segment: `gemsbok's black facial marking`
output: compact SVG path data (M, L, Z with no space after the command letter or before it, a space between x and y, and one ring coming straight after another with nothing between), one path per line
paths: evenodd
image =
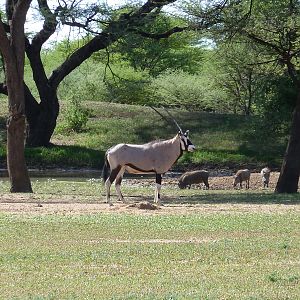
M186 134L181 134L180 137L181 141L183 144L183 150L181 146L181 149L184 151L188 151L190 145L191 147L193 144L187 136Z

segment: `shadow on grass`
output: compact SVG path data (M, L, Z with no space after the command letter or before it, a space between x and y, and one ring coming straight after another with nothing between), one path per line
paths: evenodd
M140 141L140 143L146 143L159 139L168 139L173 137L177 134L178 130L176 126L171 119L170 122L168 122L160 118L159 116L154 114L155 113L149 112L153 114L153 121L149 123L143 122L140 126L135 129L135 135L139 137Z
M99 169L102 168L104 159L105 152L84 147L78 146L65 146L67 145L61 146L53 145L55 146L49 147L26 148L25 151L26 161L29 167L39 167L46 168L57 167L86 168L95 168Z
M222 194L218 193L210 193L212 194L199 195L183 196L179 196L163 197L162 202L168 204L189 204L193 205L198 204L248 204L278 204L291 205L300 204L300 193L292 194L280 194L272 193L268 194L252 193L239 194L233 193L226 193Z

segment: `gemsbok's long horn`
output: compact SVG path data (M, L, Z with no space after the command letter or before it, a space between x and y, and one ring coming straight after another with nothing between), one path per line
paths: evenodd
M158 115L160 115L161 118L165 120L165 121L169 123L169 120L154 107L152 106L149 107L154 110Z
M168 110L164 107L163 108L167 113L169 116L173 121L177 127L180 131L182 134L183 132L181 128L175 119Z
M181 128L172 115L167 111L165 107L161 107L168 113L169 116L180 131L182 134L183 132ZM162 119L163 119L168 123L169 123L169 119L168 119L162 114L154 107L152 106L149 107L154 110L156 113L160 115Z

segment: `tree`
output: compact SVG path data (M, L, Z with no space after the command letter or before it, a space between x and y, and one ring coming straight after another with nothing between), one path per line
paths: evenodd
M297 192L300 172L300 73L298 60L300 56L300 2L297 0L267 0L263 1L243 0L238 0L234 1L224 1L225 6L218 18L216 25L210 28L212 33L217 33L224 40L230 40L234 37L240 39L246 39L262 47L261 54L264 54L264 61L256 61L260 64L265 63L273 63L284 68L291 79L297 92L297 96L291 118L291 127L290 136L286 151L281 168L280 174L275 191L281 193L292 193ZM201 24L203 12L202 8L195 5L189 11L196 21Z
M232 17L228 23L234 30L235 34L247 39L263 47L262 53L265 55L265 62L273 63L283 68L290 77L297 92L297 96L295 101L292 115L290 136L281 168L280 174L275 191L281 193L292 193L297 192L300 172L300 73L298 60L300 55L300 2L296 0L268 0L264 1L245 1L241 4L250 4L251 8L249 18L243 22L234 26L232 23L235 20L234 15L238 15L245 9L245 5L239 5L241 1L236 1L235 9L228 16ZM291 101L287 96L286 101Z
M59 113L59 102L57 94L58 87L62 80L95 52L105 49L129 31L135 31L140 26L148 22L152 22L152 15L156 16L158 11L164 6L176 0L158 1L153 1L149 0L142 5L127 13L123 13L114 19L107 9L94 5L81 9L74 6L74 2L68 3L66 0L53 11L48 6L47 0L38 0L39 12L42 16L44 20L43 29L34 35L32 39L26 38L26 53L30 63L34 80L36 84L40 99L40 101L36 100L27 86L25 84L25 109L29 127L27 139L27 144L31 146L48 146L52 135L56 125L56 121ZM42 47L54 32L57 28L59 21L67 25L81 28L93 35L86 43L77 49L59 66L48 77L44 68L41 57L41 53ZM166 38L172 34L183 30L183 28L173 28L168 31L162 33L158 33L158 38ZM2 84L0 90L3 93L9 93L6 85ZM11 5L8 9L7 14L11 15L13 11ZM101 25L101 30L97 31L100 23Z
M0 14L0 50L4 61L5 73L6 87L8 95L9 109L9 114L7 122L7 161L9 176L11 184L11 192L32 192L31 184L26 166L24 154L25 111L24 90L23 79L24 81L24 66L25 50L24 27L26 16L31 0L21 0L13 1L7 0L9 28L8 29L2 21L2 17ZM5 34L8 30L9 34Z
M300 78L299 65L297 60L300 56L300 5L299 1L293 0L287 0L283 1L266 1L253 5L253 16L247 25L240 31L242 35L254 42L263 46L266 50L268 56L278 63L284 66L292 81L297 91L297 97L295 102L292 116L290 136L286 151L281 168L280 174L275 191L281 193L292 193L297 192L300 172Z
M249 115L254 112L257 98L261 96L262 86L264 74L260 66L256 64L258 57L260 56L259 49L255 49L250 42L239 39L240 40L235 40L228 43L221 42L216 48L216 55L218 59L218 63L219 69L216 75L217 80L220 87L225 90L228 97L228 101L234 113L242 113L245 115Z
M181 26L185 26L184 22L178 17L169 16L165 13L161 13L152 24L147 24L141 28L139 32L130 32L120 39L112 48L111 52L118 54L123 61L127 61L136 71L148 71L151 76L155 77L167 70L182 70L188 73L195 73L199 70L201 63L201 59L203 55L203 49L197 44L200 38L200 33L193 31L185 31L179 34L172 35L167 39L152 39L139 34L140 31L147 32L163 32L169 29Z
M174 34L189 29L187 26L176 26L169 28L163 32L159 31L149 32L143 30L146 24L151 24L157 17L160 13L163 7L176 1L177 0L157 0L159 1L148 0L144 4L134 6L129 10L116 15L112 13L107 7L96 5L91 5L87 7L81 8L75 5L79 3L72 1L58 1L58 6L54 9L50 10L47 0L38 0L38 10L44 21L42 30L37 33L31 38L26 38L25 44L26 53L29 60L33 76L39 95L40 101L36 100L29 89L25 84L25 111L29 127L27 139L27 144L31 146L48 146L52 135L56 125L56 121L59 113L59 100L57 94L57 90L63 79L94 53L100 50L107 50L108 47L129 33L135 33L147 38L158 40L165 39ZM89 33L90 38L86 39L85 44L79 47L63 62L47 76L41 57L41 51L44 44L54 33L58 27L59 21L63 24L79 28ZM215 22L215 17L223 7L223 3L228 1L219 1L215 1L206 20L198 27L206 28L210 22ZM0 85L0 93L7 93L7 89L5 85ZM219 2L222 4L218 5L214 5ZM7 12L11 15L11 10Z

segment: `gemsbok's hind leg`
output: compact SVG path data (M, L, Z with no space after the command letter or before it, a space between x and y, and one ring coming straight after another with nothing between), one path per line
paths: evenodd
M127 201L125 201L121 191L121 184L124 172L125 172L125 167L122 167L117 176L116 175L115 184L116 192L117 192L119 200L125 203Z
M116 168L111 170L111 174L110 175L106 181L105 183L106 191L106 198L107 202L110 206L114 205L111 203L110 196L110 189L113 182L116 178L121 169L121 166L117 166Z
M156 174L156 182L155 195L154 202L158 204L159 205L161 204L160 197L161 184L162 180L162 175L160 174Z

